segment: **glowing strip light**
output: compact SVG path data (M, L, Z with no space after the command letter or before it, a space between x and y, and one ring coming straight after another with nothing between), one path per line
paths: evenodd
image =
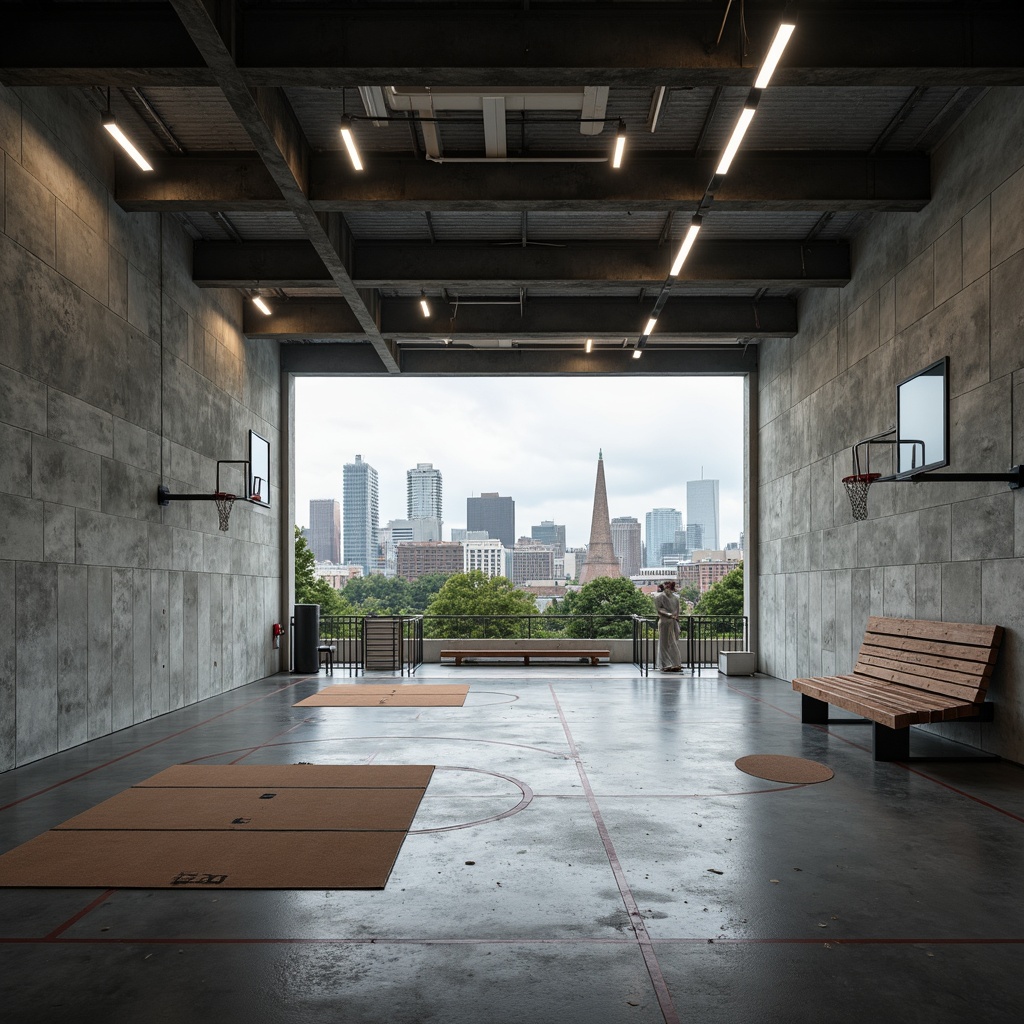
M110 112L106 112L103 117L103 126L138 166L144 171L153 171L152 166L125 135L118 126L114 117Z
M635 360L642 358L642 350L639 348L635 348L632 354L632 358Z
M767 87L771 78L774 73L791 36L795 29L795 24L783 23L779 27L755 81L754 88L763 89Z
M650 336L657 322L657 318L650 318L645 326L643 334L646 336Z
M613 169L618 169L621 167L626 140L626 131L625 124L620 121L618 126L612 163Z
M588 354L592 352L593 344L593 338L587 338L585 345L585 352Z
M252 297L253 304L265 315L270 315L272 311L262 297L257 295Z
M424 317L430 317L431 313L430 307L427 299L425 293L421 293L420 306Z
M351 118L343 118L340 129L341 135L349 155L351 161L355 170L359 171L363 171L363 165L360 158L352 130L352 123Z
M718 166L715 171L715 175L724 175L729 169L738 149L755 113L755 108L745 107L742 111Z
M670 276L676 277L679 274L701 228L701 218L695 217L691 223L681 245L680 249L670 271Z

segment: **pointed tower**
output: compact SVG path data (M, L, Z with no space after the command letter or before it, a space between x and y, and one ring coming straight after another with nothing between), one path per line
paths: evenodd
M622 577L620 565L613 549L603 462L603 452L599 451L590 540L584 566L580 576L580 583L585 584L600 577Z

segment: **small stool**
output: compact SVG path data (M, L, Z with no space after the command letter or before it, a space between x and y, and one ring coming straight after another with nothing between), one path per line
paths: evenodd
M332 645L323 644L318 646L319 666L324 667L328 675L333 675L333 655L336 648Z

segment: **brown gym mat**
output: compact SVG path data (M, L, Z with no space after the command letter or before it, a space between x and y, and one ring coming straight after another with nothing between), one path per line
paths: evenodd
M58 826L62 830L218 830L241 831L291 830L366 831L406 831L410 827L423 795L423 789L281 789L265 791L261 788L203 789L176 789L141 787L127 790Z
M735 767L752 776L772 781L794 784L811 784L830 780L835 773L825 765L815 761L796 757L781 755L748 755L735 761Z
M278 788L308 787L315 788L426 788L433 771L432 765L334 765L291 764L287 765L175 765L139 783L134 787L198 787L229 788L233 787Z
M307 831L303 832L159 831L120 830L80 831L58 829L50 831L0 857L0 885L26 887L286 889L383 889L406 834L402 832Z
M361 684L344 684L329 686L296 703L294 707L452 707L463 706L469 689L468 684L417 684L395 685Z
M209 888L338 889L384 888L434 768L428 765L300 765L175 765L0 857L0 887Z

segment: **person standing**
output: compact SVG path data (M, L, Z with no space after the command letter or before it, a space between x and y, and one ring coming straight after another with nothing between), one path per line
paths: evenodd
M679 643L680 629L680 598L675 594L676 580L668 579L662 585L661 591L652 597L658 618L659 641L658 646L660 671L675 672L681 671L681 656Z

